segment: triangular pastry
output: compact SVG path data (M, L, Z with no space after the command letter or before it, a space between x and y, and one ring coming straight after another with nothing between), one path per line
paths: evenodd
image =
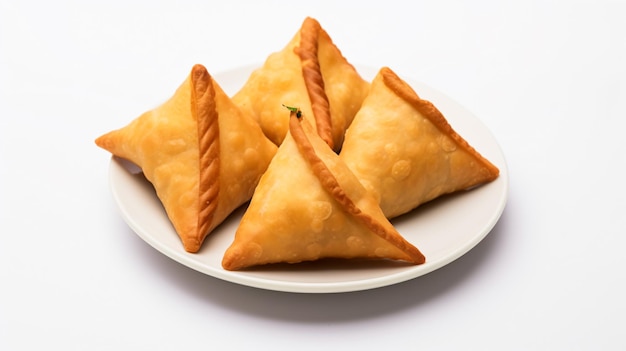
M235 209L250 199L257 183L278 148L266 138L253 118L242 113L210 75L202 65L195 65L187 78L170 99L158 107L146 112L124 127L96 138L96 144L115 155L133 162L142 169L145 176L152 184L187 252L198 252L206 236Z
M293 111L290 120L290 129L267 170L261 179L236 232L234 240L223 256L222 266L228 270L238 270L253 266L275 263L294 263L329 258L349 259L353 258L402 260L414 264L424 263L425 258L417 248L403 238L385 217L377 203L335 153L316 133L313 127L303 115L298 119Z
M264 132L276 145L280 145L288 130L288 116L284 112L283 104L291 106L298 106L306 116L315 116L313 124L322 138L336 150L340 148L345 130L351 122L367 92L369 83L362 78L351 64L344 58L327 33L320 25L318 21L312 18L306 18L300 29L284 49L268 56L263 66L254 71L242 87L233 97L233 101L242 108L251 111L256 117Z
M426 202L445 194L471 188L496 179L499 174L498 168L482 156L459 135L452 128L440 111L430 102L420 98L412 88L389 68L383 67L372 82L371 89L346 134L340 157L348 166L367 189L379 199L381 208L389 219L408 212Z

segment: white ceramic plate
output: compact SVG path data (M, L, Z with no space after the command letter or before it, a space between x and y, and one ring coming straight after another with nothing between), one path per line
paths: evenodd
M248 271L234 272L224 270L221 266L221 260L224 252L231 242L244 208L237 210L206 239L200 252L193 254L185 252L183 247L151 185L137 169L123 160L113 157L110 164L110 181L113 194L123 217L130 227L145 241L163 254L180 263L205 274L238 284L277 291L308 293L333 293L363 290L381 287L409 280L433 271L457 259L475 246L489 233L500 217L506 204L508 185L508 174L504 157L496 140L484 125L469 112L446 96L418 82L413 81L396 72L414 88L420 96L433 102L442 112L456 131L500 169L500 177L493 182L472 190L440 198L392 221L400 233L423 252L428 260L425 264L414 266L389 262L338 262L332 261L263 267ZM245 82L253 67L244 67L213 76L227 93L234 93ZM377 70L362 67L356 67L365 79L372 79Z

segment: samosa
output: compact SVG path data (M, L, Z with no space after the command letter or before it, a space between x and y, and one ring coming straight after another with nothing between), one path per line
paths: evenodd
M347 131L342 149L339 156L368 190L377 198L383 211L388 218L393 218L408 212L422 204L443 195L472 188L492 181L498 177L499 169L472 147L462 136L455 132L442 113L430 102L419 97L413 88L388 67L382 67L374 79L368 95Z
M194 66L186 79L168 101L136 118L123 128L112 131L96 139L96 144L117 156L131 161L141 168L147 180L151 182L187 252L198 252L206 236L233 211L251 198L255 187L277 149L264 135L255 120L237 107L203 66L198 64Z
M290 129L267 170L261 179L235 234L233 242L224 254L222 265L226 270L238 270L254 266L276 263L296 263L306 261L314 261L326 258L345 259L386 259L406 261L410 264L422 264L426 258L417 248L402 237L385 217L375 199L366 190L333 150L318 135L303 113L298 110L289 117Z
M243 109L249 111L254 115L266 135L277 145L281 144L288 130L288 116L285 115L283 105L298 106L305 115L313 117L311 122L322 138L335 150L340 149L344 134L366 95L370 84L361 77L354 67L349 63L317 20L309 17L304 20L300 29L285 48L268 56L263 66L255 70L242 87L233 97L233 101Z

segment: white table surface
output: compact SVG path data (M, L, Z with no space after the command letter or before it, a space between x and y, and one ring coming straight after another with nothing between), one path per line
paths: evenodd
M306 2L274 1L200 1L144 2L0 1L0 318L0 350L169 350L228 349L327 350L351 349L463 350L626 350L626 213L624 170L626 165L626 3L622 1L419 1ZM120 126L171 95L194 63L202 63L213 73L264 60L269 53L283 48L307 16L316 17L351 63L388 67L445 93L476 115L494 133L507 159L510 175L508 204L499 222L483 242L458 260L421 278L383 288L344 294L292 294L245 287L201 274L169 259L141 240L124 222L112 198L108 180L109 154L94 145L95 137Z

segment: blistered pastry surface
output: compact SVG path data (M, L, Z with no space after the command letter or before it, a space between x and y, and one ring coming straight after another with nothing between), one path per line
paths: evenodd
M262 67L254 71L243 86L233 97L233 101L242 108L248 110L255 115L263 131L276 145L280 145L288 130L288 119L285 115L283 105L298 106L306 116L316 116L314 125L323 139L336 150L340 148L345 130L353 118L366 94L369 84L342 55L329 36L314 18L306 18L300 29L283 49L268 56Z
M198 224L199 156L197 122L191 110L191 79L189 75L171 98L158 107L143 114L124 127L106 134L97 139L96 143L115 155L132 161L141 168L145 176L154 186L157 194L186 249L193 250L199 247Z
M371 197L328 145L309 127L307 134L311 143L309 150L305 147L304 154L314 152L325 165L320 169L304 156L299 143L303 136L289 133L262 178L235 235L233 243L225 253L223 263L224 268L234 270L256 265L281 262L293 263L328 258L383 258L407 260L415 260L415 256L411 256L404 251L412 244L402 242L408 246L400 249L388 240L404 241L381 213L375 199ZM355 213L366 216L371 221L379 220L386 222L382 227L387 237L373 233L368 225L356 217ZM322 182L327 182L346 199L338 201L337 195L330 194ZM349 201L355 208L345 209ZM295 189L307 189L302 192Z
M201 65L195 65L188 77L169 100L160 106L143 114L124 127L101 136L96 140L97 144L117 156L130 160L139 166L152 184L187 252L195 252L199 250L206 236L234 210L250 198L261 175L267 167L276 150L276 146L268 140L252 117L242 113Z
M381 207L388 218L392 218L407 212L426 202L444 194L465 189L469 187L493 180L498 174L497 169L475 151L469 144L453 131L443 116L430 102L421 99L390 70L382 69L372 83L371 91L348 130L340 156L349 166L365 186L380 199Z

